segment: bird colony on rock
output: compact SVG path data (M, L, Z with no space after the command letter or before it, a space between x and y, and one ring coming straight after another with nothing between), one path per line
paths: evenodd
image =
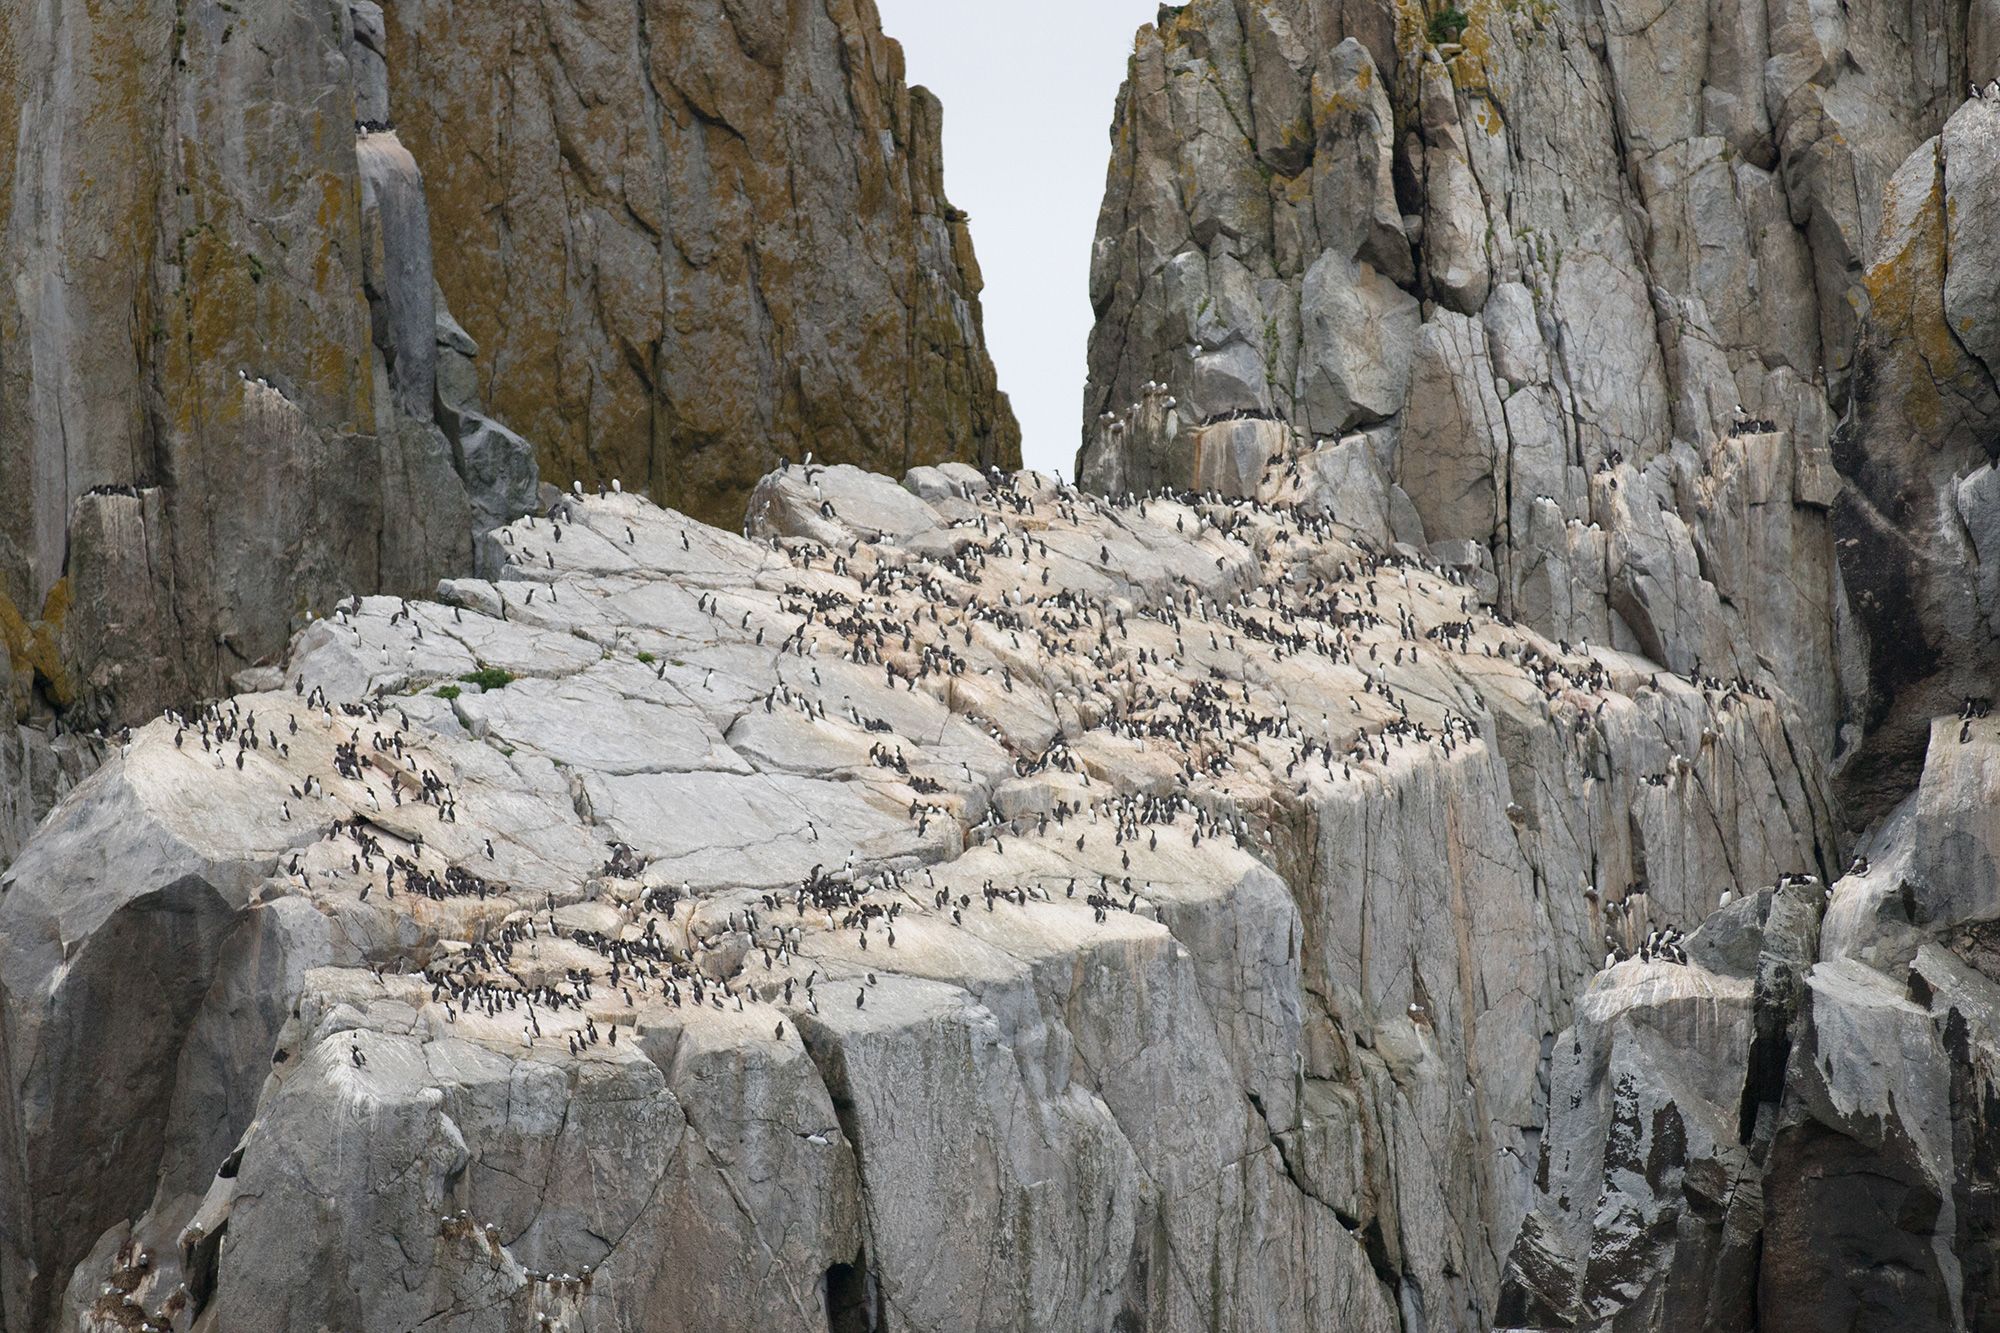
M919 468L901 485L844 467L788 466L756 488L743 538L709 529L627 493L570 494L497 533L498 579L444 581L433 601L358 598L302 633L252 693L142 726L61 805L1 882L0 1321L12 1328L270 1330L1264 1328L1337 1330L1476 1327L1494 1318L1551 1108L1541 1060L1602 968L1691 974L1699 933L1663 950L1660 931L1692 931L1731 888L1824 871L1833 854L1829 806L1794 704L1768 679L1685 675L1600 643L1553 641L1491 613L1463 573L1391 538L1385 477L1310 454L1268 456L1240 499L1209 490L1095 498L1035 475Z

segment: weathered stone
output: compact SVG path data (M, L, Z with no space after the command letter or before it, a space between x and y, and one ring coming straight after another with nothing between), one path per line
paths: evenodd
M1018 461L1018 432L984 350L968 221L943 198L937 102L904 86L900 55L869 8L719 6L660 0L613 15L572 15L548 30L520 4L468 14L345 0L250 12L215 0L103 13L10 9L0 39L0 101L36 127L0 172L0 265L12 294L0 333L0 619L57 646L30 678L72 727L131 722L210 692L275 656L303 618L354 592L425 593L440 576L472 572L476 535L528 511L538 482L530 439L561 477L622 478L733 520L751 483L782 452L888 461ZM143 523L108 527L86 501L104 491L149 497ZM506 117L491 107L493 52L511 53ZM487 355L444 308L452 291Z
M396 410L417 422L432 419L437 377L437 288L432 273L432 242L423 179L416 162L392 130L360 135L355 150L360 185L364 252L363 281L371 312L374 346L384 365L389 391L388 400L377 405L378 417Z
M181 1301L204 1327L505 1330L543 1315L601 1326L822 1330L889 1308L911 1329L1150 1326L1397 1330L1411 1292L1451 1327L1490 1324L1549 1099L1536 1074L1545 1034L1564 1027L1614 921L1586 880L1646 883L1662 914L1705 912L1732 865L1764 876L1830 856L1826 800L1782 702L1732 690L1725 710L1684 680L1600 646L1587 657L1482 613L1456 570L1380 552L1392 496L1370 437L1244 477L1256 501L1104 503L1041 479L938 472L900 485L847 468L792 467L761 484L747 539L705 528L629 494L562 498L494 534L498 581L447 580L436 602L357 598L298 636L274 691L143 728L60 808L0 884L0 1067L7 1075L0 1255L8 1327ZM1703 779L1652 795L1668 750L1698 755ZM1175 698L1211 699L1235 719L1182 732ZM139 938L172 954L140 975L127 966Z
M480 395L490 413L537 443L544 472L561 482L621 480L712 523L735 525L753 484L782 458L805 455L894 471L949 459L1019 466L1019 432L984 347L978 296L983 284L965 215L948 204L942 185L941 107L926 90L906 87L901 49L883 34L872 6L667 0L545 14L538 5L508 0L473 10L431 3L386 7L396 126L430 178L440 282L479 348Z
M1493 541L1500 522L1499 493L1506 452L1506 428L1483 332L1476 320L1444 313L1423 326L1411 379L1410 403L1397 456L1396 480L1413 499L1430 540L1465 539L1485 544Z
M1192 442L1195 458L1192 480L1193 488L1205 492L1212 491L1230 498L1253 498L1261 492L1267 467L1288 453L1293 440L1290 428L1281 423L1257 420L1238 420L1217 423L1194 432Z
M2000 953L1991 940L1990 867L1984 867L1987 769L2000 746L1994 721L1937 722L1920 791L1871 835L1860 858L1828 893L1818 878L1793 878L1724 906L1685 942L1689 963L1618 964L1579 1004L1577 1028L1560 1036L1537 1201L1510 1257L1500 1319L1517 1328L1847 1328L1885 1323L1922 1329L1976 1328L1998 1309L1991 1199L2000 1177L1988 1129L2000 1076ZM1619 1065L1597 1052L1632 1048L1643 1033L1651 1078L1617 1082L1637 1116L1591 1117ZM1699 994L1696 1022L1676 1021L1677 1007ZM1702 1126L1712 1166L1693 1169ZM1608 1035L1601 1015L1613 1008L1630 1015ZM1580 1072L1565 1075L1564 1052Z
M1355 265L1331 251L1321 257L1301 280L1300 324L1314 351L1301 361L1297 398L1301 427L1318 434L1339 434L1393 415L1405 399L1417 334L1418 308L1416 300L1366 264Z
M1944 165L1945 210L1945 259L1944 314L1952 336L1985 367L1988 376L2000 375L2000 103L1984 99L1969 102L1945 124L1940 149Z
M1989 368L1968 351L1947 308L1948 292L1967 293L1969 276L1955 289L1949 283L1952 236L1969 246L1985 224L1971 217L1960 223L1948 188L1955 177L1967 191L1988 153L1977 132L1994 114L1991 105L1973 102L1956 112L1953 133L1922 144L1899 168L1887 187L1873 262L1866 275L1870 299L1855 371L1855 400L1835 442L1835 457L1850 482L1836 509L1847 585L1868 644L1874 706L1868 743L1849 768L1850 800L1862 818L1883 815L1913 784L1920 769L1931 717L1986 689L1993 662L1983 646L1992 640L1978 594L1978 560L1956 515L1956 481L1986 464L1988 443L2000 415L2000 396ZM1961 171L1945 160L1946 147L1971 153L1974 169ZM1980 316L1966 312L1966 333L1978 337Z
M1557 637L1625 642L1682 663L1774 663L1825 750L1848 748L1843 776L1862 816L1879 815L1914 778L1922 720L1976 686L1943 645L1985 642L1950 571L1966 562L1936 522L1949 481L1981 464L1968 441L1993 434L1988 245L1992 101L1965 98L1964 68L1986 62L1993 26L1983 7L1954 19L1927 0L1878 3L1835 33L1803 6L1613 4L1603 15L1486 7L1413 16L1307 0L1235 1L1180 8L1141 31L1114 121L1114 149L1091 275L1095 311L1081 480L1106 491L1186 484L1180 437L1215 413L1251 408L1319 436L1380 420L1401 440L1391 469L1435 540L1470 540L1490 548L1501 607ZM1781 434L1798 476L1759 512L1742 508L1735 438ZM1174 432L1124 422L1138 385L1161 382L1190 408ZM1420 329L1402 324L1401 301L1356 301L1358 272L1422 301ZM1390 236L1417 243L1413 267L1400 266ZM1853 392L1840 449L1825 448ZM1638 506L1612 492L1645 477Z

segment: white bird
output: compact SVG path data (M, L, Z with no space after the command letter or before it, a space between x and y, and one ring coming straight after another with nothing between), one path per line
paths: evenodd
M613 478L610 484L613 494L622 494L622 484L619 479Z

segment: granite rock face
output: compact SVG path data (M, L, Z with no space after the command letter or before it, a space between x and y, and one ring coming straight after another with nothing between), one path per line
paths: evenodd
M1733 864L1726 907L1655 914L1692 936L1611 949L1542 1053L1545 1123L1490 1323L1509 1329L1987 1328L2000 1316L1994 1112L1995 917L1988 705L2000 636L2000 477L1996 477L2000 98L1980 94L1997 75L1993 10L1892 1L1823 12L1732 3L1414 6L1305 0L1194 0L1141 30L1117 116L1092 280L1096 313L1079 476L1102 494L1181 485L1240 495L1247 471L1320 493L1343 520L1449 568L1520 624L1570 644L1609 644L1688 671L1771 675L1797 709L1814 765L1826 765L1864 854L1844 877L1758 879Z
M523 1329L1450 1329L1492 1324L1550 1127L1567 1133L1565 1030L1613 1018L1592 1007L1654 925L1700 922L1732 885L1831 873L1834 816L1804 711L1770 679L1691 678L1604 642L1567 647L1479 608L1477 558L1446 566L1393 543L1396 504L1365 443L1256 470L1230 455L1246 497L1108 503L1034 478L920 467L901 485L845 467L782 470L755 488L745 539L627 495L587 496L501 530L495 580L447 580L431 601L357 597L299 635L264 691L140 728L47 821L0 883L0 1324L7 1329ZM1715 1059L1756 1042L1755 981L1736 981ZM1749 921L1718 951L1740 969L1767 954Z
M248 8L197 0L105 10L41 3L10 7L0 27L0 97L25 127L0 176L0 266L11 298L0 309L0 612L14 684L6 721L113 727L222 688L235 673L279 655L304 618L356 590L421 592L472 565L472 503L436 409L437 313L426 190L419 165L375 116L387 88L379 8L340 0ZM532 457L504 467L513 492L534 487ZM524 509L487 504L483 516L504 522Z
M1851 479L1840 508L1858 620L1866 628L1872 676L1880 683L1871 724L1877 740L1856 776L1876 806L1907 791L1924 756L1931 717L1992 689L1994 644L2000 640L2000 599L1996 599L1996 480L1992 464L2000 431L2000 308L1994 304L1993 265L2000 241L2000 101L1977 99L1960 106L1936 136L1914 149L1887 187L1872 264L1865 275L1870 301L1856 362L1853 404L1837 441L1841 468Z
M1508 3L1418 6L1378 0L1193 0L1141 29L1116 117L1091 281L1095 312L1079 476L1100 493L1189 484L1193 442L1240 413L1287 422L1305 447L1367 433L1434 542L1471 542L1488 552L1502 610L1557 638L1634 648L1679 667L1734 671L1767 662L1810 721L1815 745L1836 758L1856 822L1882 815L1916 781L1924 722L1996 665L1963 534L1952 483L1985 464L1993 437L1993 148L2000 103L1965 96L1997 75L1991 7L1874 0L1833 21L1806 6Z
M1783 883L1727 905L1689 939L1687 964L1626 962L1597 976L1577 1005L1577 1025L1557 1039L1536 1200L1509 1261L1500 1325L1524 1329L1987 1328L2000 1312L2000 1237L1994 1211L2000 1176L1994 1108L2000 1099L2000 955L1994 946L1996 895L1993 769L2000 733L1991 720L1941 719L1931 731L1921 787L1863 843L1862 854L1830 890L1818 882Z
M950 460L1019 467L1019 431L983 344L979 272L966 216L943 193L940 104L927 90L906 87L900 46L884 36L872 0L634 0L553 7L527 0L405 0L385 9L397 128L425 166L440 233L437 275L481 349L478 386L496 413L537 443L550 476L596 483L613 477L715 525L736 526L751 486L781 459L807 454L893 473Z

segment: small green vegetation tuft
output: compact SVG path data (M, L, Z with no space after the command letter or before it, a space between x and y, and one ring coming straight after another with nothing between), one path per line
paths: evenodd
M462 692L459 686L454 684L448 684L438 688L433 692L435 696L448 701L457 699Z
M657 661L656 656L646 651L640 651L636 656L636 660L640 663L650 665Z
M1428 38L1433 45L1440 45L1459 41L1470 22L1469 17L1457 7L1448 7L1431 18L1428 28Z
M464 682L475 685L483 691L499 690L516 679L511 673L503 669L489 666L482 666L478 670L463 674L459 679Z

